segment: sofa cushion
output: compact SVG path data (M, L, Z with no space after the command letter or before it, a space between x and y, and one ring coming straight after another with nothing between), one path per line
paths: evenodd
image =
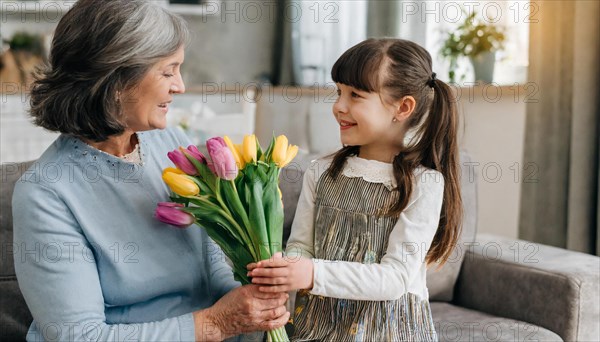
M449 341L507 341L562 341L559 335L551 331L529 323L491 315L477 311L464 308L447 303L441 302L432 302L431 307L434 324L440 342Z
M310 165L311 160L319 157L313 154L307 154L306 152L300 151L294 160L280 172L280 187L282 194L282 199L284 207L284 218L283 241L285 246L291 231L291 227L295 213L298 199L302 188L304 173Z
M438 265L433 265L428 269L427 276L427 285L431 301L452 301L454 294L454 290L465 254L468 246L475 240L477 220L477 179L474 170L471 166L471 159L469 155L466 151L460 151L460 157L461 174L460 185L464 211L462 232L460 239L455 247L451 256L448 260L442 267L438 269Z
M32 317L29 311L19 288L14 268L14 255L19 255L19 247L13 245L12 215L12 196L15 182L18 180L22 173L28 169L32 162L24 163L7 163L0 165L0 244L2 252L2 257L0 263L0 339L5 340L23 340L32 321Z
M550 246L488 234L480 234L467 252L457 283L454 304L495 315L513 318L529 322L554 331L566 341L600 341L600 258L592 255Z
M278 88L266 88L257 98L257 105L255 127L255 134L263 146L267 146L273 135L285 134L291 143L298 146L304 150L309 151L310 147L308 139L308 108L312 97L303 93L309 91L304 88L288 87Z

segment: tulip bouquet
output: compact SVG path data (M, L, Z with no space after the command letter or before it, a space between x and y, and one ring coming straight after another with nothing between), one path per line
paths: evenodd
M163 172L162 178L172 191L171 202L159 203L156 209L155 216L163 222L180 227L186 227L195 223L205 229L210 237L217 243L232 262L235 279L244 284L251 283L247 275L246 264L270 258L274 254L282 250L283 220L283 205L278 184L280 170L296 156L299 147L288 144L288 139L282 135L272 140L267 150L263 152L262 148L254 135L246 135L241 145L233 144L227 136L209 139L206 143L210 159L206 158L194 145L167 153L169 158L177 168L166 168ZM269 341L289 341L284 327L268 332Z

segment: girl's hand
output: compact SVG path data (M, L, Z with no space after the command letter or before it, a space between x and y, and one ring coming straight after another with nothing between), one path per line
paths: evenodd
M263 292L284 292L301 289L312 289L313 285L313 263L311 259L299 257L291 258L284 257L280 252L275 254L272 258L255 263L252 263L247 266L248 271L248 276L252 277L252 283L260 285L271 285L269 286L260 286L259 290Z

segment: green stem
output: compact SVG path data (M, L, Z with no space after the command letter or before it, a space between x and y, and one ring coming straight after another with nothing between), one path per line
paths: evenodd
M242 215L242 219L243 223L246 228L246 232L248 232L250 240L257 240L251 236L250 237L250 233L252 229L252 227L250 223L244 208L241 202L239 203L240 209L240 211L244 211L243 213L239 213ZM254 247L254 251L258 257L261 255L260 250L260 241L253 241L253 243L248 246L252 246ZM233 190L235 193L235 199L232 200L235 200L240 201L239 191L238 193L237 187L234 181L235 180L230 180ZM260 258L255 260L256 261L260 261L261 259Z
M275 342L289 342L289 339L285 330L285 327L281 327L267 332L268 337L268 341Z
M231 213L229 211L225 211L221 209L217 209L222 216L237 230L240 237L243 241L246 246L252 246L252 244L243 230L238 224L232 217ZM202 198L203 197L194 196L194 198L199 200L210 205L214 206L214 204L206 199ZM255 261L260 260L253 250L251 248L252 256ZM217 194L217 199L221 204L225 208L226 208L222 202Z

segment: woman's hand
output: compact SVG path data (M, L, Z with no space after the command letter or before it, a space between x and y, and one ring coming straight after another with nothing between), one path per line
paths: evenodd
M248 271L248 276L252 277L252 284L269 285L271 286L260 286L259 291L270 293L284 292L301 289L312 289L313 285L313 263L311 259L299 257L295 258L288 258L283 256L282 253L277 253L270 259L261 261L257 263L252 263L247 266Z
M244 333L262 330L272 330L284 326L287 322L290 316L284 305L288 297L287 293L268 293L260 292L257 285L246 285L234 289L221 298L212 307L194 313L195 324L197 341L217 340L218 341Z

